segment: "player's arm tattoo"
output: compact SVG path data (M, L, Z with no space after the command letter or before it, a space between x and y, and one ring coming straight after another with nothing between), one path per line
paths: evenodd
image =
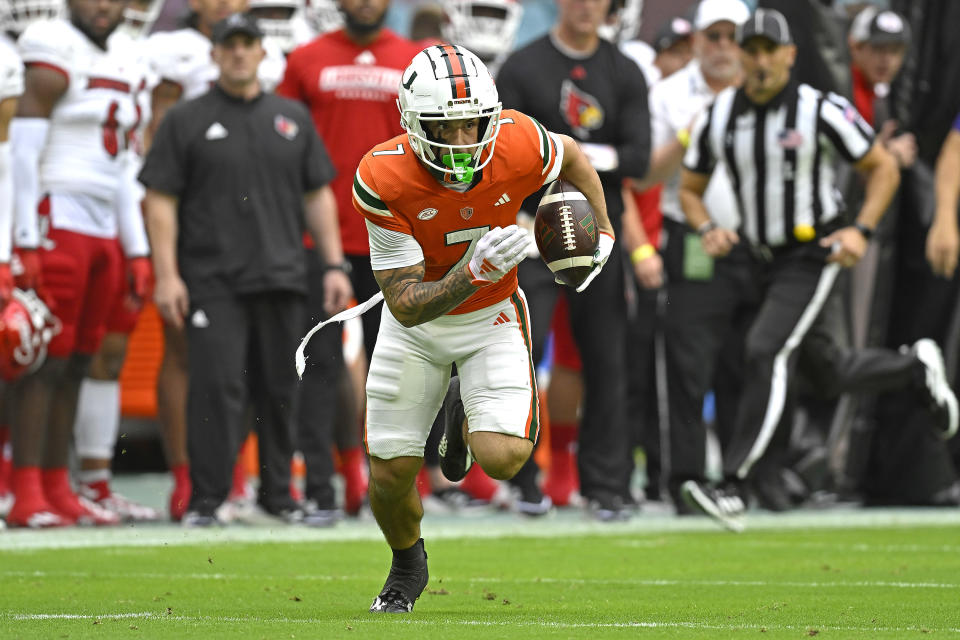
M383 293L386 303L397 320L405 327L412 327L434 319L454 309L472 295L478 289L472 283L464 268L455 269L439 281L422 282L425 272L424 261L415 265L399 268L373 271Z

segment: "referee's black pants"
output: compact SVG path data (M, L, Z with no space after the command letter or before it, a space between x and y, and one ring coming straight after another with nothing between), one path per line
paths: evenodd
M758 282L762 290L762 304L747 334L744 361L744 385L732 439L724 454L724 474L728 479L740 481L749 479L756 464L762 457L784 415L784 409L799 358L803 357L806 371L822 387L836 392L877 392L891 389L917 387L922 381L923 367L912 354L885 349L852 350L840 347L826 327L829 319L823 313L831 297L840 266L826 263L827 251L814 243L778 250L767 259L755 258Z
M582 361L583 405L578 444L578 467L581 494L588 499L595 499L605 508L629 500L629 480L633 468L630 447L631 438L626 418L627 368L627 316L622 252L615 247L602 271L583 293L577 293L571 288L564 289L568 297L571 328ZM531 315L533 354L536 363L542 355L560 285L556 284L549 269L539 259L527 259L521 263L519 272L520 284L527 298ZM537 468L531 459L520 473Z
M290 506L290 464L293 452L293 420L296 412L298 382L293 359L303 327L304 297L295 292L280 291L223 297L192 303L186 324L189 366L188 421L187 441L193 490L189 509L210 516L226 498L230 489L232 469L247 428L242 416L249 400L253 410L258 442L261 482L257 501L270 511Z
M740 398L742 359L745 328L755 314L759 300L753 259L745 245L736 245L728 256L714 260L712 277L708 279L689 279L684 269L686 242L699 242L699 238L684 225L664 218L665 241L663 251L666 280L667 303L662 324L668 400L668 416L660 416L668 421L669 449L667 488L680 509L679 488L684 480L705 480L706 432L703 417L704 396L714 388L717 405L717 426L724 442L728 440L732 419L723 417L734 415Z

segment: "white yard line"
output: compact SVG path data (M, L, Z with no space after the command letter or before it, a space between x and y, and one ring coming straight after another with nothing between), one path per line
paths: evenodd
M750 587L831 588L863 587L903 589L960 589L960 583L885 581L818 581L712 580L696 579L690 580L627 578L622 579L590 578L559 578L543 577L529 578L477 577L457 578L446 576L443 581L450 584L465 583L494 584L541 584L611 585L655 587L670 586ZM92 571L12 571L0 570L0 577L95 579L171 580L170 578L195 580L312 581L325 582L370 581L372 577L361 575L330 575L318 574L274 575L226 573L215 572L207 573L112 572Z
M416 618L415 614L406 618L391 618L391 622L413 625L434 627L441 623L482 627L508 627L566 629L643 628L672 628L726 631L749 629L776 631L808 631L814 629L823 631L856 632L916 633L924 630L960 634L960 628L941 628L916 626L902 627L809 624L805 625L755 624L715 624L680 621L637 621L594 623L570 623L550 621L520 620L501 621L452 619L448 620L425 620ZM168 622L218 622L254 624L330 624L330 619L309 618L178 615L153 612L134 613L72 614L47 613L27 614L0 614L0 619L24 622L55 620L152 620ZM353 621L357 629L362 628L366 621Z
M382 541L382 535L373 520L349 520L328 529L314 529L302 526L254 526L238 525L213 529L186 529L173 525L147 525L110 528L71 528L39 531L10 529L0 532L0 552L39 549L72 549L76 548L208 545L247 543L278 543L372 541ZM673 533L715 531L718 536L730 536L705 518L641 514L624 523L601 523L586 519L576 510L541 519L530 519L511 514L493 513L483 516L428 516L423 523L424 537L429 540L470 538L537 537L570 537L575 536ZM797 511L779 514L752 513L747 516L747 532L752 531L930 526L954 527L960 524L960 509L863 509L816 511Z

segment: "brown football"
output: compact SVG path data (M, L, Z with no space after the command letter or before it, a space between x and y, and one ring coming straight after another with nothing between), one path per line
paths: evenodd
M598 245L599 231L594 213L586 198L572 183L562 180L557 180L550 184L539 203L534 224L535 238L541 257L560 282L572 287L577 287L586 279L593 267L593 257Z

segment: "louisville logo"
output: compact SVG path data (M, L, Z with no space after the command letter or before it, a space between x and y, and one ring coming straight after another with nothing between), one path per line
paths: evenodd
M576 135L582 138L589 138L589 131L599 129L604 123L604 112L598 100L593 96L579 89L570 79L562 81L560 107L562 117Z
M289 140L293 140L297 136L299 129L298 124L282 115L276 115L274 122L274 127L278 134Z

